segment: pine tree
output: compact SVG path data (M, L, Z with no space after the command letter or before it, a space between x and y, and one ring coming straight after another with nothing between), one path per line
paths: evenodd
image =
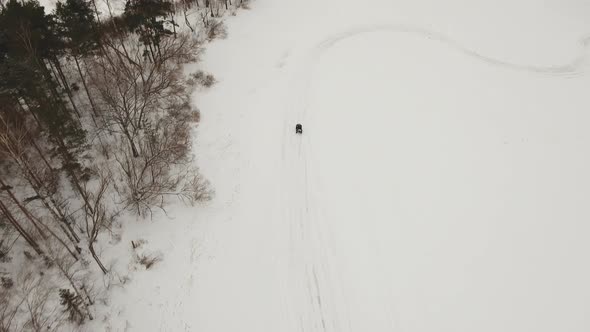
M75 63L82 82L93 111L95 115L98 115L94 101L90 92L89 92L85 77L80 66L80 58L94 54L99 48L99 40L96 19L89 2L82 0L66 0L66 2L58 2L56 6L55 14L57 21L58 32L73 59Z
M84 322L85 317L81 309L83 302L82 298L78 295L72 292L68 289L60 289L59 292L60 300L60 304L64 307L63 312L68 314L68 319L72 322L80 324Z
M127 0L124 13L125 21L129 30L136 33L140 36L140 41L149 49L149 53L154 61L160 57L160 42L163 37L173 34L170 30L165 27L166 19L167 15L173 12L172 2L160 0Z
M47 66L63 49L64 45L55 34L55 23L51 16L45 15L43 7L35 0L21 2L11 0L0 13L0 71L3 75L3 79L0 83L0 89L4 89L25 100L30 101L28 105L55 139L61 140L70 152L81 147L85 140L85 134L78 124L72 117L71 111L66 108L63 98L56 88L56 83Z
M88 207L92 209L82 189L81 178L86 176L83 169L78 161L78 156L85 150L86 134L79 122L75 121L62 96L57 88L57 84L48 67L48 62L58 64L57 57L64 52L64 44L56 33L57 29L53 16L44 14L44 8L35 0L21 2L10 0L0 12L0 73L6 75L0 83L0 91L6 91L26 103L28 111L32 113L43 129L48 132L50 140L53 144L55 153L59 156L62 162L62 167Z

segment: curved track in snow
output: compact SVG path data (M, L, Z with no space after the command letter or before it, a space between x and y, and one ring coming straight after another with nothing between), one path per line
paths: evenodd
M283 207L290 234L289 280L287 293L292 322L290 326L299 326L300 331L325 332L352 331L348 301L335 270L330 267L333 254L329 240L329 228L322 217L321 208L314 195L314 164L321 161L311 159L313 134L305 124L311 121L312 115L308 114L310 88L315 68L322 55L339 43L356 36L380 32L416 35L448 47L463 55L486 64L519 72L560 77L575 77L584 73L587 57L586 51L590 44L590 37L580 39L580 53L566 64L544 66L514 63L487 56L456 41L441 33L418 27L390 24L358 26L330 36L318 43L305 55L291 82L295 99L287 101L284 126L283 147ZM382 308L389 318L390 329L395 329L393 308ZM294 123L303 123L303 135L294 135ZM383 285L384 293L388 289Z
M578 42L580 50L577 56L568 62L563 64L545 66L514 63L485 55L473 49L466 46L442 33L419 27L397 24L375 24L355 27L329 36L318 43L304 56L305 60L298 71L292 85L299 93L295 92L297 99L291 101L292 103L287 106L296 117L304 118L307 110L307 101L309 93L309 87L315 66L321 55L340 42L360 35L381 32L387 32L417 35L430 40L441 43L462 54L479 61L495 66L516 71L555 76L575 77L584 73L589 56L587 52L590 47L590 35L580 38ZM291 127L293 122L285 124Z
M584 64L588 57L585 51L590 45L590 35L579 39L580 51L579 55L567 63L559 65L542 66L514 63L485 55L460 43L457 41L439 32L417 27L406 25L384 24L379 25L369 25L357 27L332 35L316 45L312 53L314 58L316 58L337 43L352 37L363 34L378 32L384 32L401 33L418 35L431 40L440 42L465 55L489 64L513 70L520 71L543 74L564 75L576 75L582 73Z

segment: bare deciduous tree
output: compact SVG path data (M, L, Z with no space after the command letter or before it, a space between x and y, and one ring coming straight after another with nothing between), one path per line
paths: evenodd
M128 41L127 46L124 50L118 43L106 43L105 57L96 62L91 73L95 90L100 92L100 100L104 107L104 116L112 133L121 137L118 149L113 153L113 158L118 165L121 172L120 183L115 187L120 194L123 207L131 209L140 215L152 212L152 208L163 208L167 197L174 195L193 202L194 188L187 184L192 181L192 175L185 179L183 172L192 161L188 158L191 144L190 135L191 121L196 118L192 109L186 81L182 78L181 65L195 60L198 55L199 42L188 34L178 34L177 38L164 38L160 44L160 56L155 60L143 55L141 43L137 40L133 43Z
M105 205L105 194L109 188L111 181L111 176L110 172L99 173L97 188L92 193L87 187L88 195L92 200L94 208L92 211L88 210L85 210L85 220L86 232L88 243L88 248L92 256L104 274L108 274L108 271L100 259L96 252L94 245L97 240L98 235L106 228L110 227L112 223L113 217ZM98 169L97 172L101 172Z
M58 313L59 308L52 305L51 301L55 294L54 290L49 287L43 277L36 277L32 275L28 275L18 283L23 293L27 294L24 298L24 305L28 317L27 321L23 324L23 328L29 331L40 332L44 332L50 330L55 329L61 325L63 315Z
M27 198L27 202L34 200L40 200L45 208L54 218L63 232L74 245L79 242L79 238L68 220L64 201L59 195L57 186L58 178L57 174L49 165L47 161L42 158L43 162L35 162L30 151L39 150L38 144L34 143L35 138L33 132L34 129L28 129L34 124L28 124L24 118L16 116L9 119L8 114L0 111L0 154L10 160L16 166L35 194L34 196Z
M144 56L143 47L137 38L124 49L116 43L106 42L104 56L96 60L90 73L94 87L99 92L100 98L105 110L103 115L111 132L119 134L127 141L134 157L138 157L141 153L139 143L143 138L144 131L149 124L159 119L185 92L180 65L195 60L198 54L199 42L188 34L179 34L177 38L164 38L160 44L160 55L156 61L152 61L148 57Z
M13 331L17 328L16 326L15 318L20 308L24 302L24 298L14 304L10 302L12 298L6 290L0 289L0 332L9 332Z
M0 290L0 332L25 331L43 332L48 331L55 331L60 327L63 321L63 314L59 313L59 308L53 305L57 295L52 288L51 283L46 276L34 272L30 269L26 269L18 275L15 288L10 290Z

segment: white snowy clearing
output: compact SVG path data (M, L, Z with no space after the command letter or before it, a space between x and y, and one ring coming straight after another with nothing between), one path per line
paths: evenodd
M216 198L204 207L174 207L150 224L130 222L122 243L143 237L151 250L163 252L163 261L147 272L136 273L122 291L114 292L104 323L112 331L288 332L292 331L517 332L590 331L590 25L590 2L579 0L411 0L255 0L249 10L227 19L229 38L209 44L201 66L220 80L211 90L194 94L203 115L196 136L198 163L217 191ZM295 123L303 123L303 135L295 135Z

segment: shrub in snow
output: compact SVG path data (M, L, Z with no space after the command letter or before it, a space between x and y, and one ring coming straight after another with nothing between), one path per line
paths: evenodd
M200 121L200 111L197 109L195 109L191 114L191 121L195 123L199 123Z
M147 243L148 242L144 239L138 239L140 240L131 241L132 248L135 249L140 248L142 245Z
M12 278L8 277L1 277L0 280L0 282L3 288L8 289L12 288L14 286L14 282Z
M149 269L162 260L162 255L159 253L155 253L145 252L145 250L142 250L142 246L146 244L147 240L142 239L131 241L131 245L134 251L135 261L137 263L144 266L146 270Z
M34 260L34 258L32 254L28 251L24 250L26 251L23 251L23 254L27 260L32 261Z
M11 261L11 257L9 255L9 250L8 248L0 247L0 263L6 263Z
M138 256L138 262L145 267L146 271L147 270L154 266L154 265L162 260L162 257L158 254L141 254L139 255Z
M187 182L183 188L183 190L186 194L188 196L187 200L197 202L201 202L208 201L212 199L214 195L214 191L211 187L209 182L196 171L196 175L190 180L192 181Z
M202 84L202 85L208 88L212 86L216 81L214 77L211 75L209 74L203 79Z
M207 38L210 42L211 41L218 38L223 39L227 37L227 31L225 25L222 21L214 20L210 20L207 27L206 26L207 32Z
M215 78L212 74L205 73L204 71L200 70L198 71L193 73L189 75L189 78L186 83L192 86L200 85L205 87L208 88L212 86L217 82Z

